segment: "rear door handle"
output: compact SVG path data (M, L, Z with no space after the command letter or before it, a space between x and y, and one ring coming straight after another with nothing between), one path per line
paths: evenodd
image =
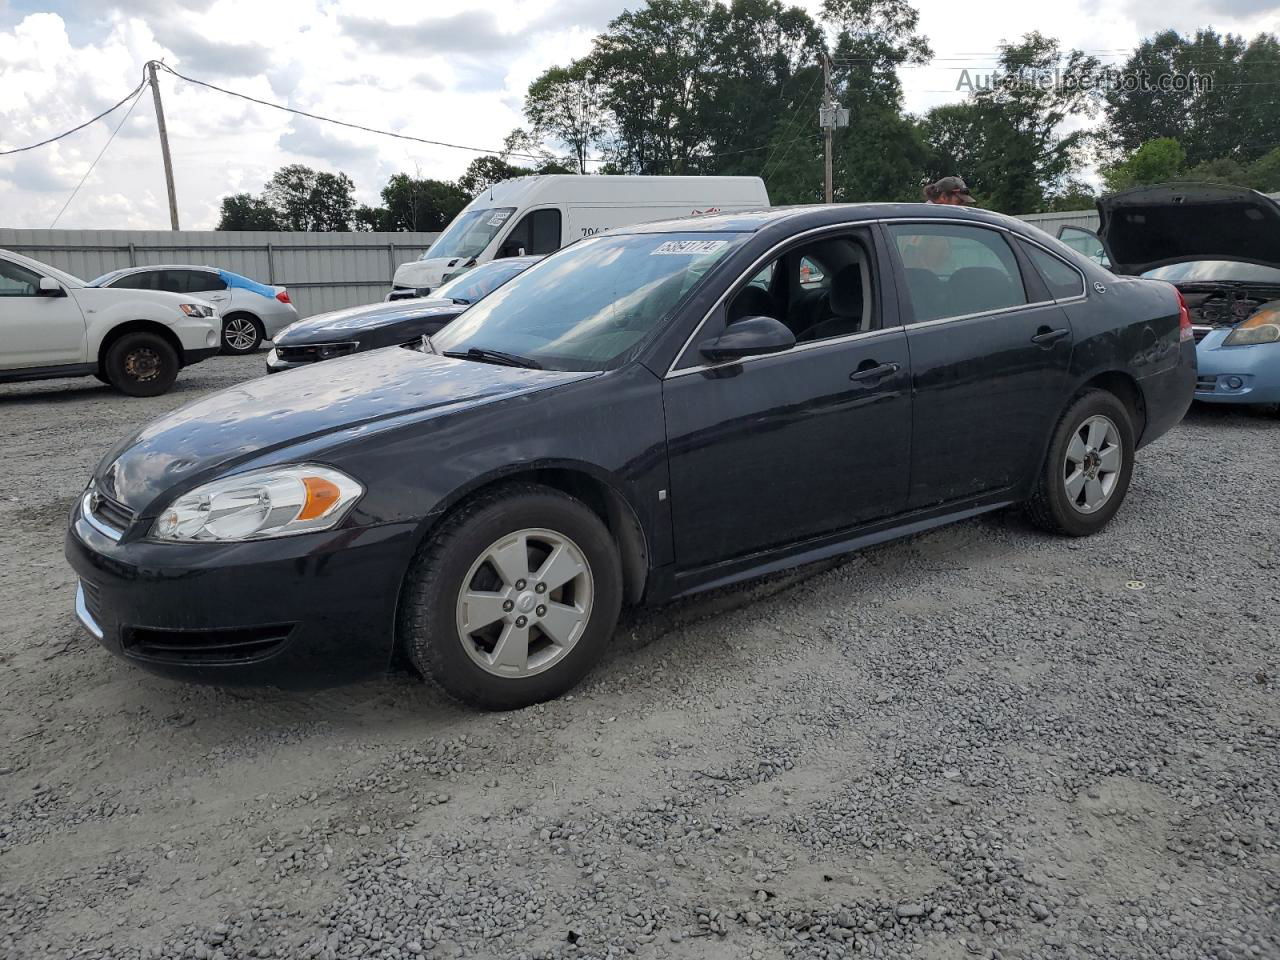
M1071 331L1068 329L1051 329L1046 327L1042 327L1035 336L1031 338L1032 342L1042 346L1046 346L1051 345L1061 339L1070 336Z
M885 363L859 369L850 374L850 381L861 382L881 379L899 371L901 366L897 363Z

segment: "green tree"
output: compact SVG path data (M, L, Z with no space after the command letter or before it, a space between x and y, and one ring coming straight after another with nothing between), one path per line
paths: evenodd
M931 154L926 170L928 180L953 173L964 177L982 206L1008 213L1039 212L1065 190L1090 144L1091 135L1084 128L1064 133L1064 122L1073 117L1089 117L1095 112L1099 95L1087 80L1097 72L1098 61L1077 51L1061 52L1056 40L1031 32L1019 43L1002 49L998 81L974 93L967 102L935 108L924 117L922 129Z
M617 167L631 173L674 174L699 172L698 158L707 153L704 98L711 85L711 67L716 41L712 28L712 15L718 4L713 0L650 0L644 8L622 13L596 38L591 56L594 76L604 85L602 100L614 117L617 135L613 153Z
M600 146L611 124L611 117L603 101L603 91L594 74L594 65L590 58L574 61L565 67L551 67L530 84L524 105L524 112L531 125L533 137L553 140L568 147L576 160L578 173L587 174L587 161L592 151Z
M432 179L417 179L403 173L392 176L382 190L383 212L378 229L394 231L441 231L467 203L471 197L458 184Z
M352 229L355 218L354 184L345 173L320 172L301 164L293 164L278 169L264 187L264 199L274 209L283 229L301 231L348 231Z
M1192 166L1227 157L1246 164L1280 145L1280 99L1271 93L1280 86L1280 40L1266 32L1247 42L1241 37L1205 29L1187 38L1170 29L1143 41L1121 69L1123 77L1149 82L1120 85L1107 92L1108 138L1113 150L1130 154L1144 143L1161 138L1177 138ZM1167 90L1158 83L1160 77L1190 78L1184 90Z
M219 221L215 229L222 231L237 230L272 231L281 229L275 210L262 198L253 196L247 193L241 193L224 197L221 202Z
M834 182L837 201L917 200L927 154L918 128L903 112L899 68L927 62L932 55L926 39L918 33L919 14L906 0L824 0L823 17L835 30L832 78L836 99L851 111L849 125L834 132Z
M1176 179L1186 165L1186 153L1176 139L1165 137L1146 142L1126 158L1103 167L1101 171L1106 188L1110 191L1116 191L1136 186L1161 183Z

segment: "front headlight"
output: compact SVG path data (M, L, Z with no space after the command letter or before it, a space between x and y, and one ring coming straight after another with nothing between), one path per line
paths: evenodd
M1280 303L1269 303L1262 306L1250 317L1236 326L1223 342L1223 346L1237 346L1263 344L1280 341Z
M214 481L197 488L175 500L156 520L150 533L153 539L169 541L242 541L291 535L327 529L337 524L365 490L359 482L332 468L309 464L303 464L256 470Z
M215 315L212 307L207 305L199 304L182 303L178 306L186 316L201 318L211 318Z

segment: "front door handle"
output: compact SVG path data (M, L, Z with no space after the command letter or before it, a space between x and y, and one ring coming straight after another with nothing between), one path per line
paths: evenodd
M877 364L873 361L868 361L854 372L850 374L850 381L861 382L881 379L892 374L897 373L900 369L900 365L896 363Z
M1053 329L1046 327L1041 327L1035 336L1031 338L1032 342L1042 346L1049 346L1061 339L1070 336L1071 331L1068 329Z

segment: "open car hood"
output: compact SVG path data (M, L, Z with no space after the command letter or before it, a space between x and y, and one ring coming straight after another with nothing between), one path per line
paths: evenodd
M1210 184L1186 183L1135 188L1099 198L1096 205L1100 216L1099 234L1116 274L1137 275L1159 266L1192 261L1228 260L1252 263L1280 269L1280 204L1262 193L1246 188Z

